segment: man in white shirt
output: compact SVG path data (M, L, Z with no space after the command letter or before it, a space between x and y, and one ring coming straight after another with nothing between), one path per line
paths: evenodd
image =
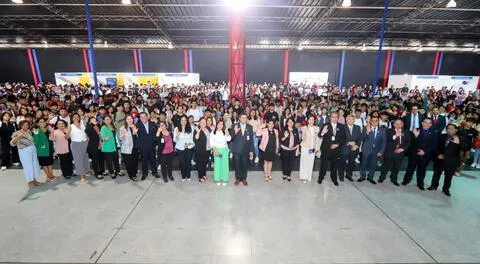
M203 115L203 111L197 106L197 102L196 101L192 101L191 104L191 108L186 112L187 117L192 116L193 116L194 120L194 123L197 125L199 121L199 120Z

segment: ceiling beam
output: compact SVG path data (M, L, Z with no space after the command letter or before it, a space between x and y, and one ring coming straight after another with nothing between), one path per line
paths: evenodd
M326 20L330 17L335 10L335 8L341 6L343 0L331 0L330 3L329 8L327 8L321 11L315 18L312 22L308 23L305 29L308 29L302 33L302 39L305 39L305 38L310 36L314 33L316 33L317 27L318 26L324 24Z
M168 34L162 27L154 18L154 14L151 11L142 0L134 0L134 1L136 4L142 11L157 29L162 33L164 38L171 42L172 42ZM175 43L170 43L173 44Z

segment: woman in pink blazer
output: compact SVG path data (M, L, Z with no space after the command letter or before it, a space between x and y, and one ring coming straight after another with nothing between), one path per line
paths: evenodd
M259 147L263 154L264 164L264 178L266 182L273 179L271 175L272 165L277 155L279 146L279 134L277 129L274 129L274 121L270 120L267 124L266 128L264 124L261 129L259 129L256 134L259 137L261 137L261 141Z

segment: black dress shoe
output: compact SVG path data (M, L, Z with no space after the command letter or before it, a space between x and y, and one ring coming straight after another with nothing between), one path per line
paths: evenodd
M167 177L165 176L164 175L163 179L166 184L168 181Z
M408 183L404 182L400 183L404 186L408 185Z
M419 189L423 191L426 189L422 186L418 186Z
M104 179L103 175L99 174L100 175L95 175L96 178L100 180Z
M343 182L344 182L344 177L339 178L340 181Z
M443 190L443 192L446 196L450 197L451 195L449 191L447 190Z
M367 179L370 183L375 184L373 185L377 184L374 180L370 179Z
M144 181L147 177L147 175L143 175L141 178L141 181Z
M436 187L431 186L426 189L432 191L437 189L437 187Z
M378 183L383 183L384 181L384 179L380 179L379 178Z
M335 186L338 186L339 185L337 181L335 181L333 182Z
M174 177L172 176L170 176L168 177L170 181L174 181Z
M63 177L66 179L71 179L71 176L67 175Z
M156 178L160 178L160 175L157 173L156 173L152 175Z
M352 182L354 181L352 177L350 176L346 176L345 178Z
M322 180L318 180L317 182L318 184L322 184Z
M397 182L392 182L395 186L399 186L399 183Z
M356 181L358 182L362 182L366 180L361 178Z
M107 172L103 172L102 175L104 176L108 176L108 173Z

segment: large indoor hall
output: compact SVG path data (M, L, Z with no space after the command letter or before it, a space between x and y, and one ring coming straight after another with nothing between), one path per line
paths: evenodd
M57 0L0 0L0 263L39 263L284 264L359 263L480 263L480 0Z

